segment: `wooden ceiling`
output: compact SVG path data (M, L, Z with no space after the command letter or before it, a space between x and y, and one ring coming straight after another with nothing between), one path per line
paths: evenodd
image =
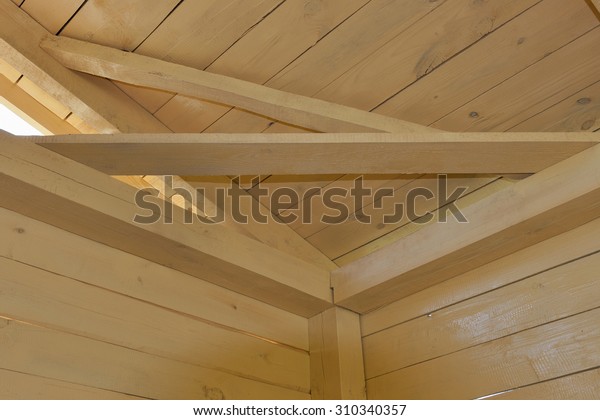
M322 99L448 131L598 131L600 126L600 21L587 0L413 0L160 0L142 0L12 0L51 33L96 43L265 85L277 89ZM308 131L224 105L120 83L114 83L173 132L244 133L291 133ZM405 218L394 224L362 223L353 216L345 223L336 225L291 223L291 228L338 265L345 265L422 227ZM365 186L393 188L395 198L363 202L365 213L382 214L406 199L407 190L417 187L438 188L433 175L371 175L366 178ZM262 174L261 185L271 188L289 186L301 193L312 188L350 187L354 175L289 176ZM468 205L513 183L515 178L494 174L487 176L452 175L449 186L464 186L469 189L461 204ZM85 124L22 77L7 77L57 116L85 132ZM194 186L221 185L223 180L189 177L185 179ZM439 206L433 200L421 203L420 213L435 212ZM258 186L243 182L252 195Z

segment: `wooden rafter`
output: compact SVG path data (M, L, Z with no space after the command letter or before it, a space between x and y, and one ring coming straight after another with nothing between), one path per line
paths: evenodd
M237 107L295 125L323 132L434 132L438 130L345 106L313 98L285 92L257 84L196 69L99 45L67 38L53 36L45 39L41 45L43 49L66 67L86 73L140 86L155 88Z
M258 173L298 174L378 173L535 173L598 143L600 136L594 133L440 133L387 134L383 133L349 134L312 134L206 134L63 136L31 139L47 148L109 174L126 175L140 173L150 174L211 175L250 175Z
M167 266L306 317L314 315L331 306L329 272L234 232L217 224L185 223L183 212L173 211L172 222L150 223L146 224L134 221L136 215L147 216L148 211L140 208L136 194L137 190L92 169L34 145L18 141L4 133L0 133L0 183L3 193L0 199L0 206L93 240ZM159 199L158 206L166 206Z
M332 281L336 304L364 313L471 270L492 261L584 224L600 216L600 146L595 146L474 204L462 212L469 223L461 223L453 219L446 223L432 224L405 238L332 272Z
M80 130L89 133L172 133L167 127L109 81L72 71L61 65L38 46L42 40L52 35L16 5L8 1L0 1L0 56L3 60L0 64L15 69L59 101L74 113L67 120L82 119ZM280 223L259 224L250 219L248 225L238 226L233 230L243 231L247 236L330 270L337 266L288 226ZM52 129L57 133L65 134L70 132L62 125L53 124ZM137 177L123 180L134 185L145 184ZM226 184L230 182L229 178L223 176L221 181ZM229 221L224 221L230 228L234 224ZM142 171L132 175L141 175ZM33 112L30 107L26 112Z

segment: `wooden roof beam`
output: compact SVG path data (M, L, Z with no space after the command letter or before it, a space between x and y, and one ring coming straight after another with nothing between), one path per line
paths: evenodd
M468 207L462 212L469 223L460 223L456 220L429 225L411 235L339 269L332 272L332 282L336 304L361 313L365 313L476 268L497 259L582 225L600 216L600 145L578 154Z
M7 0L0 0L0 56L3 60L0 65L6 67L5 62L74 112L69 119L80 119L85 123L78 127L79 131L98 133L172 133L161 122L108 80L75 72L64 67L39 47L42 40L52 35L15 4ZM244 230L246 235L285 252L328 269L334 268L336 265L287 225L276 223L260 224L250 219L249 224L236 226L235 230ZM141 172L132 175L129 180L125 178L120 178L133 185L145 184L142 179L134 176L145 174ZM63 125L53 124L51 128L58 133L64 134L70 132L66 123ZM32 105L36 101L25 103L22 99L18 105ZM222 177L223 183L228 183L230 178ZM30 113L36 111L30 107L25 112ZM234 223L226 221L227 226L232 227ZM175 170L168 175L178 174Z
M3 0L0 3L0 57L71 110L99 133L132 132L169 132L168 128L150 114L109 81L70 71L55 60L39 46L42 40L52 35L11 1Z
M237 107L284 122L322 132L434 132L438 130L385 116L317 99L281 91L261 85L176 64L87 42L61 37L52 36L43 40L41 46L45 51L65 66L74 70L135 85L154 88Z
M218 224L185 223L183 211L173 211L172 222L148 223L134 222L135 215L148 216L148 211L139 207L138 190L99 172L45 149L0 132L0 206L76 234L180 271L305 317L313 316L332 306L328 271L232 231ZM160 206L166 205L160 200L152 200Z
M34 138L30 139L47 148L109 174L124 175L140 173L157 175L177 173L181 175L252 175L258 173L293 174L388 173L534 173L595 145L600 141L598 133L426 133L398 134L375 133L331 134L258 134L143 134L80 135Z

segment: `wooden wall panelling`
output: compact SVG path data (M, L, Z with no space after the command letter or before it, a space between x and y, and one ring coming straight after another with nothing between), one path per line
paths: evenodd
M4 400L26 400L30 399L43 400L136 400L141 398L130 395L71 383L29 374L22 373L4 369L0 369L0 398Z
M140 352L232 374L304 392L309 392L309 366L308 354L245 334L220 327L103 289L1 257L0 258L0 286L4 292L0 298L2 316L93 339L114 344Z
M500 400L565 400L569 399L576 400L597 400L600 396L600 369L596 368L555 379L527 386L505 392L485 399Z
M1 319L0 340L7 344L0 347L0 368L13 370L19 372L141 397L156 399L306 399L310 395L287 389L216 371L139 352L119 346L8 319Z
M600 353L589 350L597 348L600 343L600 330L596 327L600 319L600 309L594 309L496 340L396 371L367 381L367 393L370 399L471 399L564 376L569 374L600 366Z
M1 208L0 219L2 234L0 238L0 255L28 265L32 266L106 290L110 290L123 295L199 319L203 319L210 323L303 350L308 350L307 319L298 316L185 274L62 230Z
M600 218L586 224L502 258L407 297L361 317L361 332L366 336L450 306L484 293L503 287L513 282L537 275L549 269L575 260L600 250L597 238L600 233ZM563 247L566 242L569 247Z
M510 335L595 308L600 297L600 288L597 284L597 274L600 269L600 254L595 254L551 270L428 314L368 336L364 338L365 371L368 379Z

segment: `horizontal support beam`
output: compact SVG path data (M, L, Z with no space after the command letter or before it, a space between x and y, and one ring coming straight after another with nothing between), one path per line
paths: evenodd
M439 130L385 116L313 98L285 92L257 84L188 67L95 44L62 37L50 37L41 42L41 47L63 65L71 69L98 76L135 85L154 88L237 107L269 117L276 120L323 132L435 132Z
M490 262L582 225L600 216L600 146L595 146L472 205L462 211L468 223L460 223L454 219L446 223L432 224L399 241L332 272L332 282L336 304L361 313L365 313L469 271Z
M149 216L148 207L140 208L140 201L149 201L161 208L165 203L161 200L136 197L138 190L99 172L32 144L26 143L0 132L0 206L73 233L188 274L302 316L310 317L332 306L328 271L255 241L218 224L204 224L194 219L191 224L185 222L183 211L174 210L170 216L162 209L162 216L158 222L135 223L135 216Z
M439 133L389 134L383 133L323 134L138 134L82 135L31 138L37 143L49 149L106 173L116 175L130 175L142 173L152 175L172 174L187 175L251 175L259 173L285 174L392 173L535 173L600 142L598 133Z

